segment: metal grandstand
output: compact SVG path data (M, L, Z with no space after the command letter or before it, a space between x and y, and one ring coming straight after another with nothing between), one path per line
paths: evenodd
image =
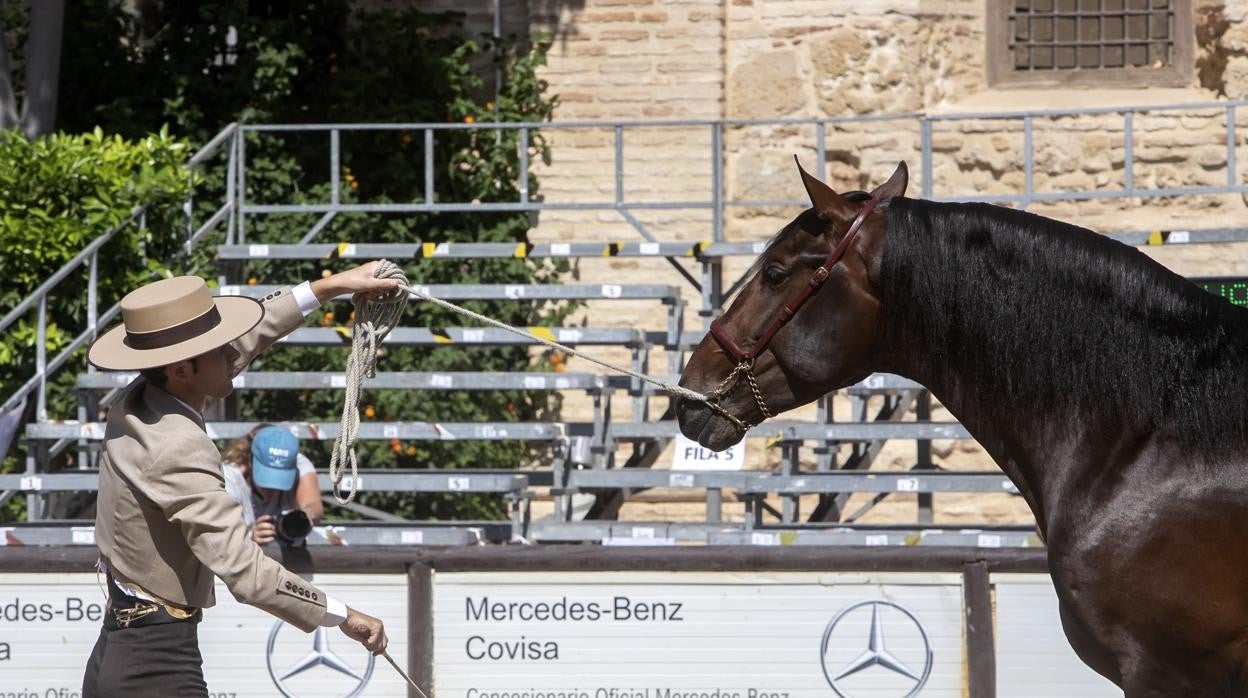
M188 201L186 227L188 251L214 231L222 232L220 293L260 297L274 288L231 277L232 261L378 258L421 260L487 257L666 257L674 268L672 285L448 285L427 287L430 294L450 300L594 299L648 301L662 309L661 325L628 329L573 327L530 329L569 345L625 348L635 370L648 370L651 351L663 352L665 379L673 380L704 331L684 328L685 290L696 292L701 317L708 322L741 280L725 283L724 259L757 255L764 242L725 242L723 221L730 206L801 207L805 201L725 200L723 167L724 135L733 128L788 125L812 128L818 174L824 175L828 129L885 121L902 124L918 133L922 193L927 199L974 199L1022 204L1039 201L1248 193L1236 177L1236 118L1245 101L1206 104L988 114L912 115L815 120L458 124L229 125L190 160L191 168L225 157L225 198L205 220L194 221ZM974 545L982 547L1040 546L1029 527L944 527L932 525L932 492L1016 492L1001 472L943 472L931 463L930 440L970 438L957 422L931 421L931 398L919 384L879 374L844 392L853 405L853 421L833 421L830 396L821 399L813 421L774 420L754 429L747 438L767 440L782 456L776 471L677 471L652 468L661 449L678 433L674 420L653 418L650 400L663 395L631 378L583 373L446 373L390 370L364 386L368 389L422 391L525 389L583 392L593 398L593 417L587 422L487 423L365 422L359 439L452 440L519 440L548 449L550 468L518 471L439 471L363 470L355 484L360 490L491 494L506 499L511 515L507 521L454 524L403 520L385 512L356 507L371 522L320 527L311 544L467 545L488 541L567 542L652 541L770 545ZM23 544L92 544L90 523L56 519L55 494L92 491L96 484L94 461L104 426L93 418L133 376L89 371L75 377L80 402L76 416L47 414L46 384L99 330L116 322L119 307L100 308L96 293L98 249L130 226L144 226L143 208L124 223L106 232L0 321L0 332L31 312L37 315L36 373L0 404L0 415L34 398L35 418L23 431L29 455L24 473L0 475L0 503L25 495L29 522L0 530L0 539ZM434 201L434 142L441 131L468 129L519 129L520 171L528 171L527 140L533 130L606 129L613 133L615 197L607 201L535 201L523 190L517 203ZM585 210L616 212L635 230L640 240L529 244L449 243L435 240L396 245L358 240L320 243L338 214L450 212ZM1132 176L1133 122L1140 113L1174 112L1223 113L1226 132L1226 185L1159 189L1138 187ZM1045 117L1099 117L1121 115L1126 177L1121 190L1083 192L1040 192L1033 187L1033 122ZM1024 190L1015 195L979 196L933 192L932 130L959 120L1022 123ZM678 128L706 129L712 147L709 200L671 202L632 200L625 196L624 139L626 132ZM423 133L426 192L422 200L387 204L344 203L339 175L342 134L380 129ZM246 200L246 133L303 132L326 137L330 200L320 204L256 203ZM702 522L581 520L574 502L578 495L615 492L620 496L653 488L673 488L706 498ZM71 274L88 274L88 312L67 348L50 358L46 350L46 301ZM859 525L845 507L853 492L919 494L919 518L909 525ZM633 211L661 208L711 211L705 243L666 241L635 218ZM494 329L401 327L386 339L393 345L514 344L526 341ZM1116 231L1112 236L1130 245L1189 244L1248 241L1248 228L1217 228L1174 231ZM340 389L346 385L343 374L247 372L234 381L238 390ZM300 239L281 244L250 244L245 233L256 216L310 214L320 216ZM869 468L887 440L915 441L917 451L912 472L874 472ZM351 338L340 329L305 327L286 338L288 345L341 346ZM302 439L333 440L339 425L291 420L288 427ZM244 435L254 424L237 418L209 422L208 433L219 440ZM53 471L48 464L67 449L78 451L77 470ZM534 521L530 506L535 495L553 499L554 515ZM611 413L613 397L630 400L627 419ZM799 449L814 444L814 467L802 465ZM814 511L801 511L802 495L819 495ZM724 517L724 507L735 502L741 516ZM676 260L692 262L700 271L691 275ZM630 459L619 455L628 443Z

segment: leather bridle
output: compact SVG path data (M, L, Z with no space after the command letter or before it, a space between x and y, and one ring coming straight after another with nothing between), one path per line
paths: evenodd
M839 244L816 270L803 290L781 308L780 312L748 350L742 349L728 334L717 317L710 325L710 333L725 353L735 361L736 365L726 378L708 395L707 406L730 421L743 433L755 426L728 412L720 403L721 399L730 393L739 374L744 374L755 401L765 420L775 416L768 407L756 380L753 369L754 362L767 347L774 335L790 321L806 301L818 292L829 277L831 269L843 256L868 216L880 201L873 197L866 201Z

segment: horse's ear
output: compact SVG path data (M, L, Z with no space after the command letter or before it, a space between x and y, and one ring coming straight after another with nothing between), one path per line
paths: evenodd
M872 197L882 202L892 198L904 196L908 181L908 169L904 161L901 161L888 181L876 189L871 193Z
M814 209L819 218L827 222L842 222L851 218L854 214L854 208L845 198L838 194L828 186L802 168L800 161L795 153L794 157L806 190L811 200Z

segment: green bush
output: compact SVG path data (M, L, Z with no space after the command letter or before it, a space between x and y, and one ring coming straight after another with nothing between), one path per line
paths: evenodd
M126 220L136 206L148 205L148 223L172 227L191 184L182 166L189 151L185 142L171 137L164 131L133 142L97 131L82 135L55 135L29 142L17 131L0 132L0 249L5 251L0 257L0 307L12 308L97 237ZM176 247L176 239L131 224L100 252L98 288L102 298L115 298L162 266ZM58 286L49 306L47 351L57 352L86 324L87 276L84 265L82 273L74 274ZM34 312L0 338L0 374L8 387L34 369Z
M29 143L17 130L0 132L0 251L0 308L13 308L97 237L128 219L136 206L147 205L147 228L130 224L99 251L98 290L101 308L107 308L131 288L165 272L165 264L177 247L181 204L190 188L189 176L183 168L189 147L164 131L133 141L95 131L80 135L55 134ZM50 359L86 327L88 276L85 264L60 284L49 298L46 348ZM0 384L4 400L34 374L36 363L36 307L0 336ZM64 416L73 414L73 371L85 368L81 350L49 391L49 413ZM12 471L20 461L20 455L5 460L4 471Z

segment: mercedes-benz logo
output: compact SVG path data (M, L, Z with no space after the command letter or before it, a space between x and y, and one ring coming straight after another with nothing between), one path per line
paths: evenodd
M898 604L881 600L871 600L857 603L843 609L830 620L823 634L820 651L820 660L824 675L833 691L841 698L852 698L845 686L854 676L873 676L893 684L900 682L904 698L915 697L927 682L933 666L933 652L925 630L915 614ZM865 648L855 656L853 652L830 646L834 634L841 637L861 633L855 626L867 625ZM889 636L895 644L892 652L886 644L884 627L890 626Z
M343 685L344 698L354 698L361 695L368 683L374 670L375 657L369 653L363 671L358 671L331 650L329 644L329 628L317 627L312 634L312 648L301 658L280 671L275 665L275 651L281 630L287 625L282 621L277 621L270 632L266 653L266 661L271 680L285 698L298 698L291 687L287 685L287 681L306 672L315 671L317 684L323 691L326 681L335 679ZM337 677L346 676L345 680Z

